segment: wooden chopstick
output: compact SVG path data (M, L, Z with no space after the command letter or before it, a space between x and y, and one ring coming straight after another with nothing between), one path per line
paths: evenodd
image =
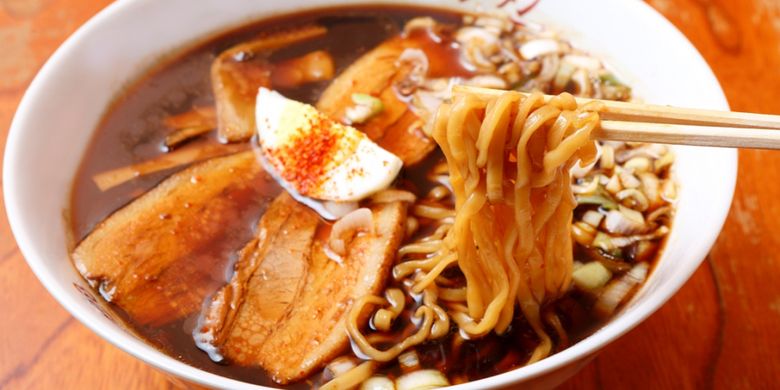
M594 137L604 140L628 141L705 146L771 149L780 149L780 116L774 115L684 108L637 103L620 102L585 98L576 98L579 105L594 101L602 102L604 109L601 113L601 128L594 133ZM453 93L464 93L490 97L497 96L507 91L492 89L457 85L453 87ZM555 96L545 94L545 102Z
M605 121L600 122L600 128L594 129L593 138L604 140L639 142L702 146L764 149L780 149L780 130L753 128L739 128L719 126L707 126L676 124L619 121Z

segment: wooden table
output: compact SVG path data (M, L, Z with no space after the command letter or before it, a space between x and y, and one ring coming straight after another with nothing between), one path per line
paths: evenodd
M644 323L606 349L563 388L778 388L780 375L780 235L780 164L780 152L741 151L737 193L726 225L707 260L675 297ZM18 250L5 218L0 223L0 380L0 388L84 389L101 388L178 388L167 377L103 341L65 312L47 293L28 268ZM712 66L734 110L780 114L780 0L653 0L649 2L686 34ZM41 65L62 41L110 0L0 0L0 125L3 150L9 124L23 92Z

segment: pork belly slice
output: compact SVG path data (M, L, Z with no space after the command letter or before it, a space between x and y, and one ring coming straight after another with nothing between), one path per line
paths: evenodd
M280 48L324 35L327 31L323 26L309 25L292 29L276 31L247 42L236 45L221 53L213 62L211 68L211 81L216 103L218 132L224 141L237 142L248 140L256 132L255 119L255 98L260 87L271 87L273 66L266 60L269 53Z
M409 71L406 67L400 67L395 64L406 49L420 47L417 41L396 36L384 42L361 57L340 74L322 94L316 106L322 112L336 120L344 120L347 109L355 105L352 99L354 93L368 94L379 98L383 104L383 111L361 124L352 124L365 133L380 146L401 158L405 166L419 162L435 147L435 143L421 131L422 123L405 102L400 100L395 89L395 84L407 76Z
M368 294L380 293L388 277L404 232L403 225L406 215L406 206L400 202L373 206L374 233L357 236L348 246L347 254L338 263L324 253L331 226L321 221L317 214L285 193L275 200L260 222L257 239L249 242L236 266L231 282L216 293L206 308L194 336L199 346L218 360L223 357L237 365L262 367L278 383L284 384L303 379L343 352L348 345L345 321L353 300Z
M242 250L229 283L216 292L204 310L199 326L194 333L196 344L202 349L208 352L213 360L219 361L223 359L221 349L226 349L225 353L238 362L245 362L249 359L239 351L253 349L256 344L262 344L299 294L304 284L310 261L310 251L320 219L317 213L300 204L285 192L275 199L259 222L255 237ZM220 348L229 342L229 346Z
M254 152L248 151L208 160L174 174L97 225L91 233L78 244L72 254L76 268L91 285L97 288L106 299L119 307L137 324L157 326L176 320L198 311L204 299L224 284L224 271L230 259L253 235L252 228L263 211L264 198L278 194L276 187L268 185L268 178L257 161Z

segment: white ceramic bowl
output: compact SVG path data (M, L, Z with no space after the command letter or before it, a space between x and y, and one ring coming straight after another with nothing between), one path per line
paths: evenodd
M91 293L73 267L66 249L66 230L62 211L67 208L72 180L91 135L111 100L162 56L236 26L273 15L334 4L356 4L367 1L295 0L273 1L219 0L121 0L106 8L71 36L44 66L28 90L14 118L6 148L4 172L4 194L12 229L20 248L35 274L55 298L85 325L116 346L154 366L189 381L208 386L234 389L259 387L198 370L161 353L104 316L84 294ZM600 349L638 324L668 300L697 268L718 235L730 205L736 176L736 151L720 149L677 147L676 173L680 186L677 214L665 252L649 280L629 304L604 327L572 347L532 365L458 387L499 387L521 383L530 388L548 388L560 383L574 373ZM729 109L715 76L694 48L671 24L642 2L631 0L543 0L526 18L552 26L577 45L606 60L634 88L635 94L648 102L693 107ZM490 10L499 0L472 1L446 0L372 0L368 3L419 4L471 9L478 3Z

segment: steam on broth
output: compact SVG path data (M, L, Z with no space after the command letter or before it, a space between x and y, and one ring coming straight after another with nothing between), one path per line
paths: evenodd
M72 200L73 260L77 269L128 326L167 354L210 372L262 385L337 388L365 385L404 389L462 383L505 372L565 349L602 325L646 279L667 234L674 212L675 186L668 173L675 157L662 145L590 141L589 132L598 125L598 105L577 106L573 95L629 101L632 93L599 60L573 47L550 30L495 15L467 15L434 9L373 7L326 9L267 20L215 38L149 73L113 104L96 133L74 183ZM458 84L522 91L491 98L451 91ZM545 104L540 93L560 95Z

